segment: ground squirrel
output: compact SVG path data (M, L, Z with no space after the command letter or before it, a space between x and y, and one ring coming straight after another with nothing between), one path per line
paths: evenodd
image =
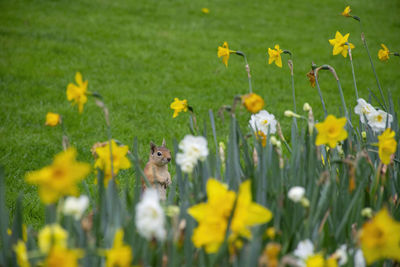
M151 184L158 190L160 199L165 201L166 197L166 191L167 187L171 184L171 177L168 171L168 164L171 160L171 155L170 151L166 147L166 143L164 138L162 144L159 148L154 142L150 142L150 146L151 150L150 151L149 160L146 165L144 169L144 173ZM146 188L146 184L142 178L142 184L143 192Z

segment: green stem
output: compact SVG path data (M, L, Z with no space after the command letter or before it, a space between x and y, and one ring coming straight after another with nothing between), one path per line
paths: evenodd
M318 70L320 68L316 68L314 72L315 80L316 84L320 98L321 104L322 102L322 107L324 111L325 115L325 117L328 115L325 104L323 98L321 90L319 85L318 78Z
M370 61L371 67L373 71L377 84L380 94L382 98L385 110L386 112L387 110L387 106L385 98L383 94L383 93L378 77L372 60L368 47L363 30L361 20L358 20L359 22L361 34L361 39L366 50Z
M251 79L250 68L245 53L244 53L240 51L236 51L236 54L242 56L244 58L246 71L247 72L249 87L249 93L252 93L252 86Z
M348 47L348 52L351 65L352 70L353 80L355 90L356 98L357 99L359 98L358 93L357 85L356 82L355 73L354 69L352 56L351 49L349 43L346 42L346 43Z

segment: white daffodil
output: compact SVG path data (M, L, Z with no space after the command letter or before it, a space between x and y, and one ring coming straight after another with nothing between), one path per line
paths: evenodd
M155 238L160 241L164 241L166 236L165 223L165 214L160 204L157 189L149 188L144 192L142 200L136 205L136 215L135 220L137 229L140 235L141 235L148 240Z
M203 161L205 160L209 153L207 145L207 140L202 136L198 136L186 135L179 145L180 152L177 154L176 159L177 164L181 167L182 171L188 173L192 172L193 168L197 164L198 160Z
M347 264L348 261L347 246L346 244L343 244L336 250L334 254L338 261L338 264L341 266Z
M296 203L301 201L305 194L305 190L304 188L299 186L294 186L296 187L293 187L289 190L288 195L289 199L290 199Z
M366 266L366 262L361 249L357 249L354 255L354 267L364 267Z
M250 120L249 123L254 132L261 131L266 135L271 134L275 134L276 132L276 128L277 122L274 115L269 113L265 110L261 110L259 113L252 115Z
M307 239L300 242L299 243L293 254L297 257L304 261L310 256L314 254L314 246L312 242L308 239Z
M74 197L68 197L65 201L63 207L63 212L66 216L67 215L73 216L76 220L80 219L87 208L89 204L89 199L86 195L82 195L78 198Z
M354 112L360 116L360 119L362 123L366 123L365 118L366 117L371 113L376 111L374 107L370 104L365 101L364 99L360 98L356 100L358 104L357 104L354 109Z
M369 113L367 117L369 126L371 127L374 132L381 132L385 130L387 124L390 128L390 126L393 121L393 119L392 115L387 113L384 111L380 110L376 110L376 111Z

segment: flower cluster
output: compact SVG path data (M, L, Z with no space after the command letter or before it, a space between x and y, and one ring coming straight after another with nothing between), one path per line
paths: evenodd
M380 132L384 131L389 125L389 128L393 120L393 115L389 114L382 110L376 109L370 104L365 101L364 99L360 98L356 100L358 104L355 106L354 111L356 114L360 116L360 119L362 123L366 123L371 127L374 132Z
M179 143L179 148L181 151L176 156L176 161L183 171L187 173L191 173L196 164L197 164L198 160L203 161L205 160L209 153L207 145L207 140L202 136L186 135L183 140Z

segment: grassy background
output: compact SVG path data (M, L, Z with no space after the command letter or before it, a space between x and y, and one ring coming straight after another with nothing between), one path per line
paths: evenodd
M7 182L7 204L12 211L19 192L24 192L25 221L37 227L42 223L43 207L38 199L36 187L24 184L24 176L27 171L38 169L51 162L53 155L61 151L61 128L44 127L45 114L50 111L62 114L67 131L73 146L77 147L80 161L94 162L89 149L95 142L107 140L104 120L98 108L90 98L81 115L66 99L65 91L68 83L73 81L76 71L81 71L85 79L89 80L89 90L101 93L110 109L113 136L131 147L134 136L138 136L140 153L144 164L147 159L150 139L160 144L164 136L171 147L173 137L179 140L188 132L188 117L185 113L172 120L173 111L168 107L175 97L186 98L197 114L200 124L208 120L208 110L217 111L223 104L231 104L233 95L247 93L247 79L242 58L232 55L227 69L217 57L217 46L226 40L232 49L246 52L251 67L254 91L264 97L267 110L275 114L288 132L289 120L283 118L283 111L292 108L292 102L289 71L285 63L282 69L266 63L266 49L277 44L294 53L295 79L298 108L306 101L311 104L321 120L323 114L316 89L310 87L306 75L313 61L317 64L329 64L336 68L349 106L356 105L349 61L340 56L332 57L332 47L327 40L334 37L336 30L350 34L350 40L356 47L353 52L354 62L360 96L368 99L368 88L379 94L366 52L361 45L359 25L356 21L340 16L340 12L349 4L362 21L372 56L383 87L391 90L394 96L399 95L400 59L393 56L388 63L378 62L377 55L381 41L394 50L400 51L400 2L396 0L351 1L317 0L302 1L228 0L209 1L191 0L161 1L157 0L135 1L4 1L0 1L0 164L5 167ZM340 100L335 80L329 73L321 73L320 82L329 113L339 115ZM217 132L221 141L225 141L228 126L217 119ZM134 176L132 170L127 170L120 177L124 185L130 184ZM241 110L239 116L244 128L250 115ZM203 7L210 8L210 15L200 12ZM89 183L93 181L92 174Z

